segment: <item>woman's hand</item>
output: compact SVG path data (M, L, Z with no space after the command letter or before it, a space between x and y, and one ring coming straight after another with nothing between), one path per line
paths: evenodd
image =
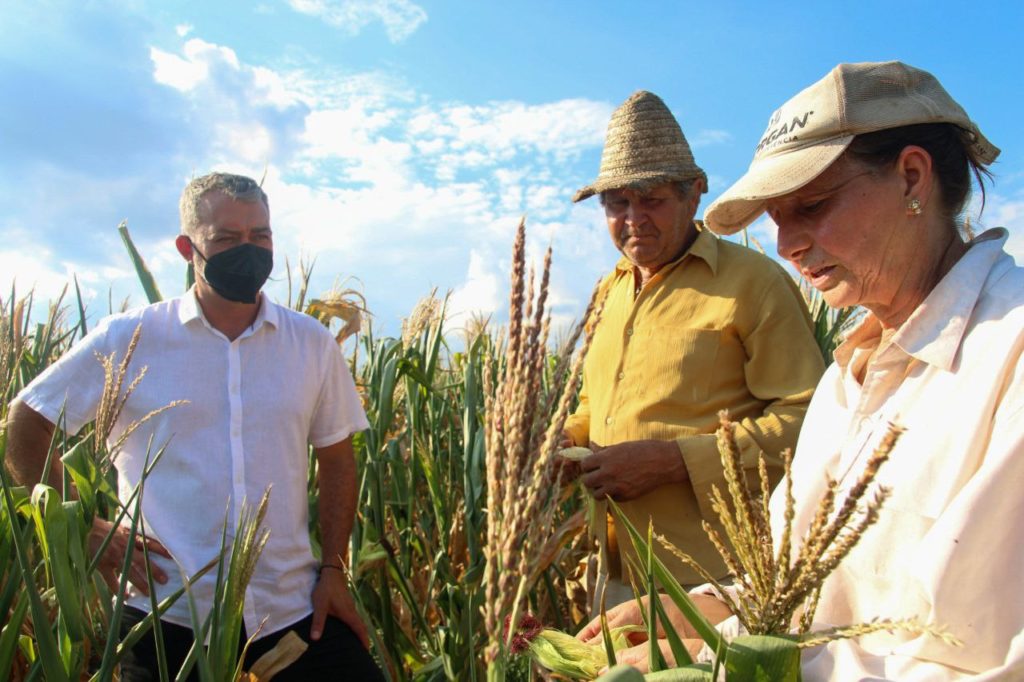
M631 625L644 626L644 621L641 609L648 609L648 596L643 596L639 606L635 599L615 607L606 613L608 628L613 628ZM713 626L732 615L727 605L716 597L703 594L690 594L690 598ZM683 639L693 639L700 640L700 636L668 595L660 594L662 605L675 632ZM601 624L599 616L586 625L577 635L578 639L591 644L601 641ZM646 642L646 632L635 632L628 635L630 642L635 644ZM660 639L666 636L660 619L657 626L656 636Z

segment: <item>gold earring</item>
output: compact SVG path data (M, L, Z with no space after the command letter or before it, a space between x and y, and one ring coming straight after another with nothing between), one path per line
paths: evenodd
M907 211L908 215L920 215L922 212L922 204L918 198L913 198L908 201L907 206Z

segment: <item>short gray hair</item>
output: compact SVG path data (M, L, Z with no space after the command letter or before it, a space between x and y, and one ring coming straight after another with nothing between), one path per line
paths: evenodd
M201 222L200 211L203 197L209 192L218 191L237 201L250 202L261 201L269 211L268 197L256 181L246 176L215 172L194 179L188 183L181 196L179 207L180 213L181 230L183 234L192 234Z

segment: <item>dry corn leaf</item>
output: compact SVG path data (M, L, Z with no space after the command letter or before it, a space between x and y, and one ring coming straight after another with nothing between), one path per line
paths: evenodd
M275 675L283 670L300 658L308 647L307 643L293 631L289 631L278 643L255 662L248 673L243 673L239 682L268 682Z

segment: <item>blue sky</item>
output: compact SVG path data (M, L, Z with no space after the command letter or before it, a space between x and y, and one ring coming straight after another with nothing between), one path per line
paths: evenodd
M569 197L596 175L608 116L632 92L643 87L660 95L674 111L712 183L704 206L741 175L773 109L841 61L899 59L933 72L1002 152L980 225L1011 228L1010 250L1024 263L1024 127L1020 126L1024 80L1015 42L1024 34L1024 3L921 2L795 3L726 2L441 2L402 0L263 0L255 3L207 2L3 0L0 11L0 292L35 287L38 298L53 298L75 272L95 317L122 301L145 302L115 228L124 218L166 296L182 291L185 267L173 248L179 192L191 176L222 169L266 178L276 242L276 267L269 293L282 300L286 294L284 261L316 257L310 293L315 295L352 276L363 290L379 331L396 334L401 320L429 290L452 291L454 309L503 313L512 232L525 213L533 256L554 245L553 304L561 321L579 315L592 285L616 260L596 200L573 206ZM762 220L755 230L767 250L775 250L770 225Z

